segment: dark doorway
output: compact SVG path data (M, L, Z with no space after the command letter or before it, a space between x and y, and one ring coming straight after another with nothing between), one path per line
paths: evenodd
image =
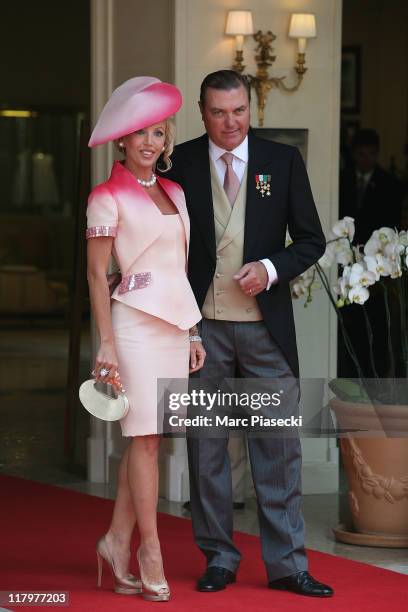
M0 471L48 482L62 482L84 478L86 474L86 442L90 422L80 408L67 414L67 383L73 306L78 284L84 281L75 274L79 202L78 194L80 143L80 126L89 117L90 83L90 0L73 0L68 4L47 0L37 2L10 3L3 7L0 28L0 55L7 60L7 70L3 70L0 88L0 214L2 233L0 252L0 351L2 364L0 370ZM89 309L86 300L80 305L81 349L78 365L86 379L89 368Z

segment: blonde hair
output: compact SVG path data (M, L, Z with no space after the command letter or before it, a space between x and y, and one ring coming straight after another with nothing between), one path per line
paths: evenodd
M166 118L164 150L162 154L164 165L166 166L157 168L162 172L166 172L170 170L172 166L172 163L170 157L172 153L174 148L175 136L175 126L172 118Z
M172 163L170 157L172 153L174 148L175 138L175 126L172 118L167 118L165 121L165 136L164 149L161 156L165 165L157 168L162 172L166 172L170 170L172 166ZM115 146L120 153L126 155L126 148L123 146L119 146L121 138L114 140Z

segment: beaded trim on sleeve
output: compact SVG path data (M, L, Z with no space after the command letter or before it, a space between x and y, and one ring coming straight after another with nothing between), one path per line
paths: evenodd
M117 234L117 228L112 226L96 226L86 229L86 238L105 237L115 237Z

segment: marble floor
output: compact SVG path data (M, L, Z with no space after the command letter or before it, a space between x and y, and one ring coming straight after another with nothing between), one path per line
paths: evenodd
M89 417L78 401L69 407L67 401L67 387L69 344L69 330L61 325L45 327L46 321L42 322L43 328L18 327L0 320L0 441L0 471L46 482L68 482L86 474L86 441L89 434ZM90 350L89 325L85 322L81 336L81 347L79 363L79 376L81 381L89 377Z

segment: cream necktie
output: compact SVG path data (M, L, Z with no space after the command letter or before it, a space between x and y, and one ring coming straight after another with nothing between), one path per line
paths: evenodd
M239 191L240 186L240 182L234 170L233 171L232 163L234 156L231 152L225 152L220 158L226 163L226 169L223 186L231 206L233 206Z

